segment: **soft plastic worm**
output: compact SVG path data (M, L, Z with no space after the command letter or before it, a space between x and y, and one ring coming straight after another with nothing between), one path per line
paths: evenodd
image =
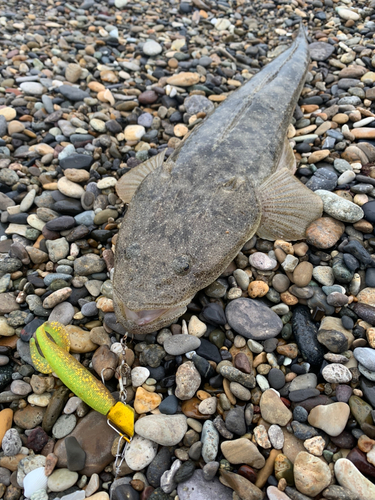
M36 345L35 339L30 339L30 350L33 363L36 369L42 373L48 374L54 372L69 389L92 408L102 414L107 415L111 408L117 403L105 386L73 357L69 354L70 344L69 336L61 323L52 323L46 322L36 330L36 338L41 351L44 357L41 356ZM48 337L47 333L51 336L53 340Z

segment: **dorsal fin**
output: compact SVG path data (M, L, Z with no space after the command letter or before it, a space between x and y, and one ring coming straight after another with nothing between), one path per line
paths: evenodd
M285 138L283 146L282 152L279 159L277 169L275 170L279 170L283 168L286 168L291 171L292 174L294 174L296 170L296 162L294 154L290 144L287 138Z
M116 185L116 192L120 199L125 203L129 203L139 186L147 176L161 165L163 164L166 148L157 155L152 157L129 171L120 178Z

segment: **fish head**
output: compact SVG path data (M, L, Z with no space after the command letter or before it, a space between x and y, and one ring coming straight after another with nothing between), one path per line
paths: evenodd
M217 180L210 193L203 181L194 186L185 186L181 179L176 179L165 189L153 189L151 179L146 178L133 199L124 218L116 245L114 284L114 298L116 317L128 331L134 333L146 333L153 332L171 323L183 314L196 293L214 281L227 267L245 243L255 232L260 220L260 213L255 192L251 184L244 179L238 182L234 179Z

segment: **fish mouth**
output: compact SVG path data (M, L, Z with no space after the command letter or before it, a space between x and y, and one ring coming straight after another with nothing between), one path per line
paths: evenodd
M147 310L143 310L135 311L128 308L123 304L122 307L125 319L134 323L138 326L143 326L152 323L157 320L160 320L163 316L168 315L168 317L176 317L181 314L182 315L186 309L185 307L176 307L159 309Z

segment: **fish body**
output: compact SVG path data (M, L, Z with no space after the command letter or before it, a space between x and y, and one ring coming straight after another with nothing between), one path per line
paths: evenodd
M222 273L248 240L256 233L265 239L302 239L307 225L322 214L321 199L309 190L292 175L295 167L294 155L286 138L287 129L304 82L309 63L308 44L302 28L292 46L231 95L216 111L199 125L165 163L156 157L123 176L118 184L118 193L126 202L130 186L134 192L120 230L116 248L114 282L114 300L117 319L132 333L149 333L169 324L183 313L196 292L207 286Z

